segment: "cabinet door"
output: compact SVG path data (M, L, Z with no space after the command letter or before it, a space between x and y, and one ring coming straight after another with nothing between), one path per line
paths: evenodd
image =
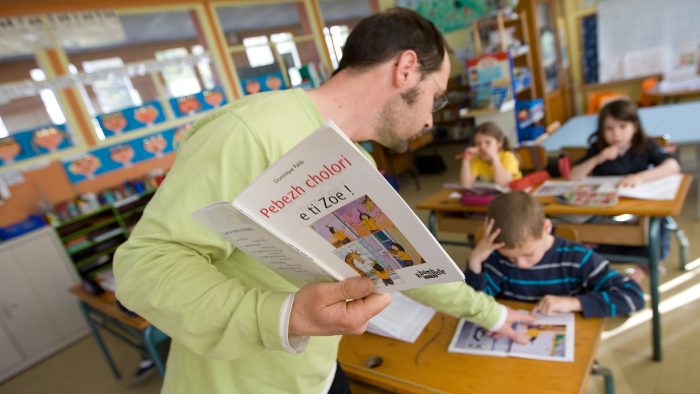
M3 318L5 325L26 357L30 358L43 353L57 342L60 336L37 295L34 291L20 268L20 258L14 250L0 252L0 278L2 278L2 286L0 286L0 300L2 304Z
M8 373L20 365L23 360L23 356L16 347L2 325L0 323L0 380L1 382L6 373ZM0 320L2 320L4 313L4 308L0 304Z
M85 332L87 328L85 321L79 310L77 298L69 292L70 287L78 283L78 278L55 233L49 229L41 235L32 239L15 250L21 270L30 285L32 290L38 297L48 316L63 338L68 338L79 332Z

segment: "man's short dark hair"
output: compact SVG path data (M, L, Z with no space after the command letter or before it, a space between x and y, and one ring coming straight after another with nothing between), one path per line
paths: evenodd
M343 50L343 55L334 74L346 69L362 70L385 62L407 50L414 50L420 62L423 76L438 71L441 67L446 52L449 48L443 36L434 24L413 10L398 7L366 17L359 22L348 37Z

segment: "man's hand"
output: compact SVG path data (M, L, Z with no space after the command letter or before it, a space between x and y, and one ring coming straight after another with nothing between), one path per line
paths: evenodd
M495 243L495 240L500 233L500 229L494 229L494 219L486 217L483 227L483 236L475 248L471 252L468 262L469 269L473 272L477 274L481 273L482 269L482 263L496 250L504 246L504 243Z
M387 294L373 294L373 283L371 279L357 277L334 283L313 283L305 285L295 295L289 322L289 336L296 336L360 335L366 330L369 319L383 310L391 301L391 296Z
M581 311L581 303L577 297L569 297L563 296L545 295L532 310L532 313L541 313L547 315L558 313L574 312Z
M493 338L507 337L520 344L525 344L529 342L529 338L526 333L519 333L512 328L515 323L523 323L527 324L535 322L535 317L527 313L523 312L515 311L510 308L506 307L508 315L505 322L500 330L492 333Z

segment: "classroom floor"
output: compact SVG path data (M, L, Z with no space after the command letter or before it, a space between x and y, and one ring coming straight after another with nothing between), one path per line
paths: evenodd
M666 262L668 273L663 277L661 286L664 360L660 363L651 362L651 314L648 308L627 319L608 319L598 355L599 362L614 372L616 392L635 394L700 393L700 375L697 371L700 358L700 258L700 222L692 219L695 212L695 188L693 188L678 222L691 241L689 271L681 272L678 267L677 247L674 243L671 255ZM64 350L0 385L0 393L68 393L75 394L99 392L106 394L128 393L133 394L159 393L162 380L155 376L133 387L129 387L128 377L118 381L113 378L93 338L87 336ZM420 176L421 190L417 189L414 180L406 175L401 178L401 194L412 207L445 183L458 181L459 163L450 158L461 148L457 145L441 145L436 149L445 159L449 170L440 175ZM128 376L136 369L139 358L134 350L106 335L106 341L122 374ZM602 376L591 376L586 394L604 393ZM458 264L464 264L468 255L468 249L448 246L447 250ZM353 385L354 393L376 393L381 392L359 385ZM423 212L418 213L425 220L427 215Z

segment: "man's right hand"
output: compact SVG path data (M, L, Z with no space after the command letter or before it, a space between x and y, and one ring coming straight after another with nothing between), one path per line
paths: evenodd
M391 301L391 296L387 294L375 294L372 279L359 277L333 283L313 283L305 285L295 295L289 322L289 336L296 336L358 335L364 333L368 324L368 320L383 310Z
M524 344L528 343L530 339L526 333L519 333L512 328L515 323L524 323L529 324L535 322L535 317L528 313L514 310L510 308L506 307L507 311L507 315L506 320L500 330L493 332L494 338L507 337L520 344Z

